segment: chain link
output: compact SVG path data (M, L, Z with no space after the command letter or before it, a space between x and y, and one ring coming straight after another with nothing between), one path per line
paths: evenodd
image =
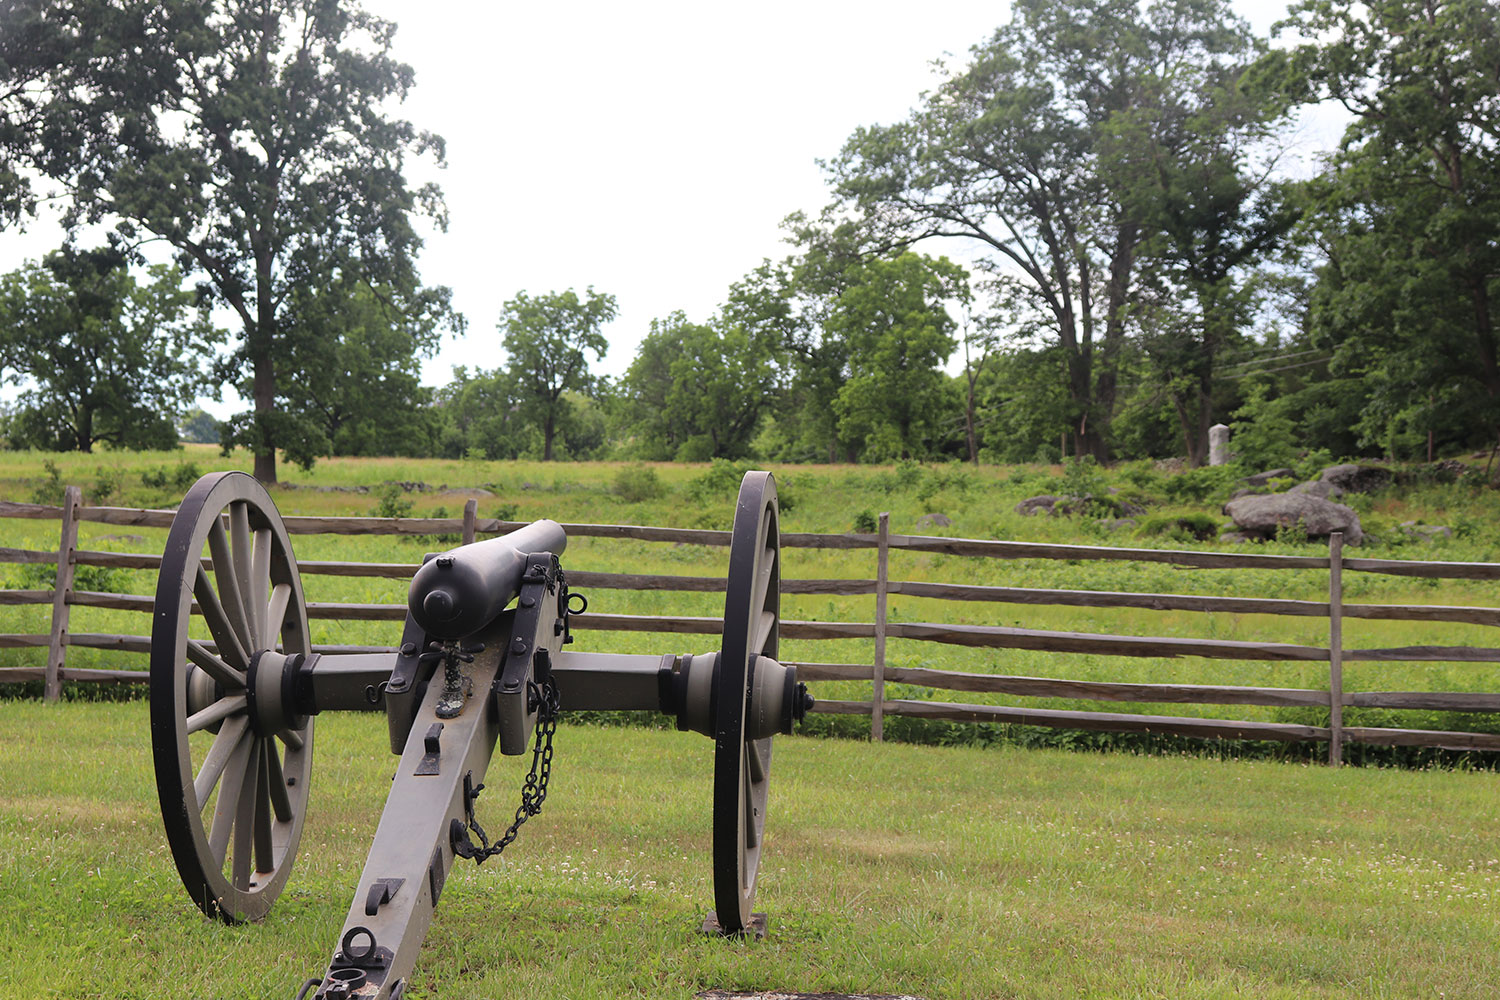
M516 839L520 827L530 818L540 812L547 793L552 768L553 742L560 706L559 691L550 673L539 686L536 681L528 681L528 698L535 699L538 711L532 761L521 791L521 800L513 821L501 837L492 846L474 813L474 801L485 786L481 784L474 789L465 804L466 826L478 839L478 848L465 839L454 844L455 855L472 859L479 864L501 853Z

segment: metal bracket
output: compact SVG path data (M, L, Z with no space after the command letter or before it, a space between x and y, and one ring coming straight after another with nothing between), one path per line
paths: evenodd
M396 877L378 878L370 889L366 899L365 912L366 916L373 916L377 914L380 908L394 898L405 882L404 878Z
M425 753L414 772L415 775L436 775L440 774L441 744L441 734L445 725L441 722L434 722L429 727L424 737L424 749Z

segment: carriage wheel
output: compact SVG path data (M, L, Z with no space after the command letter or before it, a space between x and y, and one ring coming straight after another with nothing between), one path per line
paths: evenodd
M775 659L778 651L780 547L777 495L773 477L767 472L748 472L741 486L732 532L723 636L714 693L716 707L713 812L713 855L715 910L721 933L738 935L749 927L763 840L772 738L746 739L746 707L754 656L763 655Z
M165 549L155 598L150 659L151 735L159 799L170 849L185 888L204 913L231 923L264 917L286 882L296 854L307 805L313 734L312 720L291 711L291 685L283 683L310 648L306 608L298 569L284 525L268 494L255 479L238 471L203 476L189 491L174 518Z

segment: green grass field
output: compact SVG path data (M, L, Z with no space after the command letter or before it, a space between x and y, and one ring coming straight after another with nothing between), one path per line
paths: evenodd
M733 514L733 488L706 489L707 466L653 465L663 495L631 503L614 488L625 464L557 464L388 459L336 459L320 462L310 474L284 464L275 502L288 514L371 514L380 497L350 490L395 482L428 484L433 489L401 495L417 515L461 514L464 487L484 486L495 495L480 501L481 516L727 528ZM784 531L851 531L858 514L891 511L893 531L1020 540L1311 554L1327 552L1320 543L1277 542L1244 547L1108 531L1094 518L1022 517L1013 510L1018 499L1060 488L1057 467L773 467L789 503L783 515ZM989 560L898 552L892 555L892 579L1059 588L1326 599L1327 572L1193 570L1143 563ZM1327 688L1326 664L1091 656L969 649L896 639L887 647L890 665L1094 680ZM891 620L1003 625L1083 632L1240 639L1327 645L1324 619L943 602L897 595L889 603ZM1394 490L1354 500L1379 543L1355 554L1467 561L1500 559L1500 504L1494 491L1453 485ZM136 506L173 506L183 490L143 485L143 473L174 478L179 467L248 468L248 456L223 457L202 445L176 453L55 456L20 452L0 456L0 497L25 500L47 492L46 460L55 462L59 481L94 490L101 477L115 480L112 503ZM579 538L571 543L564 562L571 569L721 576L728 561L724 548ZM1430 663L1349 663L1345 669L1345 690L1500 691L1492 665ZM1348 572L1345 577L1348 602L1496 606L1500 583L1416 580ZM1345 646L1499 645L1483 626L1347 620ZM417 563L435 541L374 536L297 536L299 558ZM627 614L719 615L723 600L714 594L596 592L590 594L591 610ZM1108 710L1326 724L1326 709L1110 703ZM1349 709L1348 725L1495 731L1500 719L1474 714ZM784 577L873 577L874 552L787 549ZM401 602L404 582L309 576L304 579L310 601ZM709 637L582 633L579 649L637 652L695 652L707 648ZM786 618L871 622L874 598L787 597L782 608ZM84 547L159 553L165 532L85 523L80 532ZM785 642L784 659L870 663L870 641ZM392 644L398 628L390 623L314 622L314 640L329 643ZM74 608L73 632L143 633L148 625L140 613ZM56 522L0 520L0 546L55 549ZM155 589L151 573L93 572L78 588L150 593ZM46 632L50 609L41 606L0 608L0 631ZM1394 526L1407 519L1456 526L1457 536L1430 543L1408 543ZM68 659L73 666L143 667L142 657L74 649ZM1102 707L1078 701L966 695L995 703L1057 708ZM826 698L868 700L869 684L819 684L815 693ZM1218 499L1172 504L1158 496L1154 514L1217 512ZM950 692L892 684L889 697L960 700ZM822 717L818 727L856 735L869 722L852 717ZM36 650L4 650L0 666L41 662ZM941 511L955 522L949 528L918 528L926 511ZM17 567L0 568L14 586L44 586ZM981 731L962 727L942 730L944 739L968 739ZM895 735L915 727L894 719Z
M1329 768L1200 754L1069 753L1014 745L936 747L797 736L778 740L759 907L772 913L772 937L759 943L706 940L696 930L710 903L709 744L697 736L657 730L569 724L560 728L552 797L507 855L481 869L456 869L419 963L414 997L685 998L706 989L909 993L928 998L1480 997L1494 995L1500 851L1490 827L1497 776L1489 769ZM320 719L310 816L293 880L264 924L230 928L204 921L181 890L160 829L143 702L43 704L13 698L0 703L0 998L288 997L331 951L388 788L392 765L379 718L330 716ZM727 528L734 494L696 486L706 467L656 466L665 494L629 503L613 490L622 466L367 461L324 461L309 476L289 468L275 498L284 513L372 514L376 494L309 488L375 486L390 481L491 489L481 515ZM785 530L847 532L858 513L891 510L894 531L911 531L927 509L953 517L947 535L1225 549L1215 544L1106 533L1090 520L1018 517L1012 508L1058 469L775 468L791 504ZM1180 570L1149 564L977 560L897 553L892 577L1030 586L1321 598L1325 573ZM892 640L891 664L1096 679L1323 686L1325 667L1311 665L1069 656L976 650ZM1324 642L1318 620L943 603L895 597L892 618L1111 632ZM1386 556L1488 561L1500 548L1493 493L1431 486L1373 498L1367 524L1415 519L1465 526L1459 537L1421 546L1384 543L1369 550ZM141 484L141 472L247 466L204 449L178 454L59 457L59 480L92 487L104 461L115 471L117 505L171 506L182 491ZM725 549L577 539L565 557L570 569L722 575ZM1491 666L1351 664L1348 689L1497 690ZM1500 596L1493 585L1348 575L1350 601L1490 605ZM296 537L299 558L415 562L433 543L386 537ZM1349 621L1348 645L1497 644L1478 627ZM592 611L719 615L716 595L592 593ZM873 576L872 553L786 549L786 577ZM578 648L650 652L706 650L712 637L580 633ZM306 576L309 599L398 602L404 583ZM30 500L51 488L41 455L18 453L0 461L0 498ZM871 598L788 597L783 612L794 619L871 620ZM85 547L158 553L165 532L83 524ZM522 765L498 761L479 815L493 829L512 811ZM1488 718L1429 713L1346 713L1353 723L1495 729ZM784 643L785 658L869 663L869 642ZM317 642L392 644L395 624L319 622ZM0 546L55 549L56 522L0 520ZM1318 721L1294 710L1108 704L1109 709ZM73 631L142 632L144 615L74 608ZM3 607L0 631L46 632L46 608ZM459 513L464 500L435 490L405 493L416 514ZM151 574L114 571L86 587L150 594ZM76 649L71 665L144 667L143 658ZM868 685L819 684L822 697L868 698ZM950 726L937 737L963 743L992 730ZM1320 546L1277 541L1262 550L1313 554ZM15 566L3 569L10 587L41 584ZM39 661L34 651L5 650L0 665ZM949 693L896 687L892 696L952 698ZM1058 744L1082 743L1066 733L1041 732ZM857 733L859 719L821 727Z
M907 993L928 998L1417 998L1494 996L1500 985L1494 951L1500 866L1493 829L1494 773L1315 767L1212 759L868 744L797 737L778 740L759 906L771 913L771 937L756 944L703 939L696 929L709 905L709 743L692 734L568 725L559 732L553 793L508 854L480 869L456 868L419 961L413 997L686 998L706 988ZM266 922L231 928L205 921L182 892L161 834L150 765L145 703L0 705L0 998L287 998L331 951L388 787L392 764L378 717L329 716L319 720L310 815L293 880ZM504 758L493 767L480 818L498 822L510 809L522 766Z

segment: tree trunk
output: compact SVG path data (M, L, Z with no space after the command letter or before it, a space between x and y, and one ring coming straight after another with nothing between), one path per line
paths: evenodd
M268 252L258 251L256 275L257 318L254 330L247 330L247 339L253 368L252 391L256 425L253 476L264 485L271 486L277 482L276 454L276 439L270 428L275 410L276 380L273 354L276 328L275 307L272 296L272 261Z
M544 453L543 460L549 462L553 460L553 454L555 430L555 420L550 412L543 418L544 446Z

